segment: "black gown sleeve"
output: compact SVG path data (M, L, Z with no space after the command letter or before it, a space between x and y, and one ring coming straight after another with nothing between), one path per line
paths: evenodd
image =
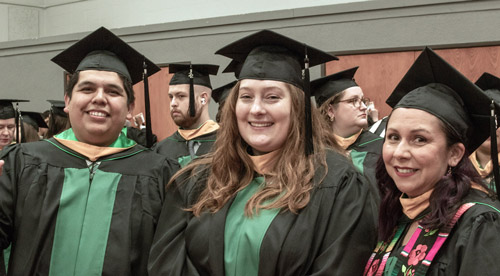
M148 268L149 275L164 275L177 276L184 275L195 276L200 275L187 254L185 237L184 233L189 221L193 217L192 213L184 210L188 205L188 191L189 189L187 185L179 185L175 182L166 189L165 201L162 210L150 253Z
M330 189L330 194L335 190L335 195L331 194L330 197L334 201L332 206L328 206L328 201L325 197L322 201L327 205L320 208L331 208L330 215L327 222L326 231L319 253L316 257L309 275L362 275L366 263L376 243L376 228L377 208L369 185L362 176L353 170L341 177L340 182L337 190L329 188L322 189ZM329 164L330 169L335 169Z
M476 205L466 212L451 232L449 237L436 257L429 270L428 275L436 276L439 275L456 275L460 276L473 275L483 275L487 276L499 275L500 271L500 213L492 209L478 214L477 208L481 210L491 208L486 206L478 206Z
M4 160L4 164L2 174L0 177L0 250L6 249L11 243L14 224L15 210L16 186L16 161L20 162L22 161L22 157L19 152L19 145L12 145L0 151L0 160Z

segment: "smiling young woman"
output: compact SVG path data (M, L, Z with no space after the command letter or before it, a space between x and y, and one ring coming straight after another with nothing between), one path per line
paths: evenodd
M316 110L310 110L311 118L307 119L305 86L302 75L305 45L270 31L261 31L219 50L223 54L243 50L245 56L238 81L229 94L222 109L221 124L213 152L195 161L175 175L170 183L150 259L150 275L360 275L362 266L369 257L369 247L374 245L374 200L369 186L343 155L326 143L332 138ZM312 67L335 57L308 46L307 51ZM305 135L308 124L313 130L310 141ZM314 153L307 152L308 148L314 148Z

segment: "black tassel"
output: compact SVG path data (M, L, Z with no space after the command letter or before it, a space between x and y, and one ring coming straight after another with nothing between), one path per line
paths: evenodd
M15 124L16 130L15 128L16 138L16 142L18 145L21 141L20 140L20 130L21 118L21 114L19 110L18 103L16 103L15 114Z
M149 87L148 78L147 65L145 60L144 58L143 65L144 73L143 71L144 91L145 110L146 136L146 146L150 149L153 145L153 136L151 122L150 106Z
M192 65L190 65L190 69L188 77L189 77L190 81L189 101L189 111L190 117L195 117L196 113L195 106L194 85L194 78L192 69Z
M311 107L311 99L310 82L309 61L307 53L307 47L305 47L305 56L304 63L305 61L304 78L303 76L304 84L305 108L305 152L306 156L314 153L314 148L313 141Z
M497 139L496 132L497 126L496 122L495 105L493 99L490 105L491 114L490 115L490 125L491 147L491 158L493 166L493 173L496 191L498 196L500 197L500 182L499 171L498 156Z

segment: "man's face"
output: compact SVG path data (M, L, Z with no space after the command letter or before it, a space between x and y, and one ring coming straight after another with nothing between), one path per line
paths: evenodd
M72 95L71 99L65 94L65 112L69 113L69 118L74 132L77 139L82 142L98 146L108 146L117 139L126 120L132 117L131 113L134 104L127 105L127 97L123 82L117 73L107 71L88 70L79 72L79 79L72 91Z
M0 119L0 149L12 143L13 139L14 139L15 127L15 121L14 117L9 119Z
M189 84L181 84L179 85L172 85L169 87L170 109L170 113L173 120L178 126L184 128L189 129L197 126L201 113L201 106L198 102L197 92L195 95L195 103L196 113L194 117L190 117L189 112Z

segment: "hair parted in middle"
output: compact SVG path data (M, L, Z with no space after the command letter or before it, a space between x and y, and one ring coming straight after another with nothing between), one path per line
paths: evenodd
M342 153L340 148L334 141L333 134L325 124L316 108L312 107L312 119L314 154L305 156L305 135L304 92L299 88L290 84L285 84L291 96L290 128L286 141L279 151L276 165L273 171L265 175L266 185L249 199L245 208L245 215L250 216L262 209L282 208L296 213L309 203L311 190L314 186L314 179L317 165L324 167L322 179L327 174L326 153L327 148ZM197 168L201 168L206 171L206 183L196 203L188 209L198 216L204 211L217 212L238 192L248 186L254 178L254 166L248 154L248 146L239 133L236 116L236 105L238 98L240 83L239 81L231 91L223 107L221 117L221 127L218 131L213 152L195 160L173 176L169 184L181 178L180 176L189 172L203 175ZM277 199L269 203L269 199ZM210 164L218 164L211 167Z

